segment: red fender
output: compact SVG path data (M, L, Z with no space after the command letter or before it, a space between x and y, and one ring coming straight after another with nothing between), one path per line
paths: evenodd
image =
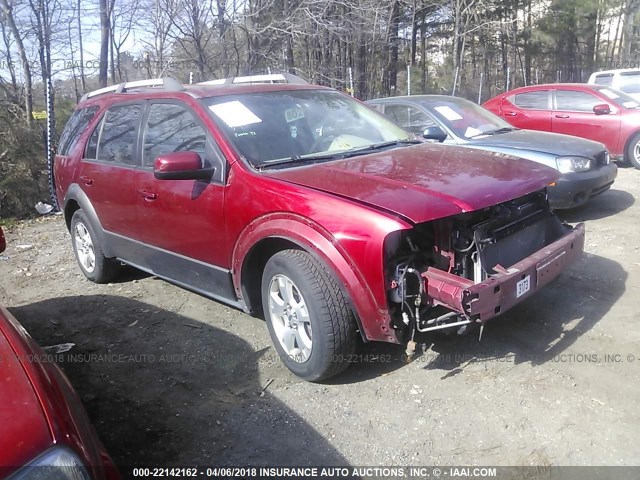
M321 260L331 269L343 286L354 309L359 325L367 340L399 343L394 331L389 326L390 319L386 306L377 305L373 294L356 266L347 253L333 236L319 225L305 217L287 213L272 213L259 218L250 223L241 233L233 251L231 271L235 290L238 298L242 298L242 266L245 258L254 245L266 238L282 238L296 243Z

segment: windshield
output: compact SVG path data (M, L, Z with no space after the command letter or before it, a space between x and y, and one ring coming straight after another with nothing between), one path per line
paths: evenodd
M204 100L214 119L238 151L256 168L271 164L294 163L310 159L330 160L344 154L370 150L376 148L389 148L401 143L415 141L413 136L368 107L353 99L336 91L326 90L291 90L283 91L231 95L209 98Z
M453 97L449 99L430 101L426 106L431 113L435 116L449 129L457 136L464 139L471 139L487 135L514 130L513 126L487 110L469 101L462 99Z
M600 93L604 95L617 105L624 108L634 109L639 107L640 105L634 98L623 92L609 87L597 88Z

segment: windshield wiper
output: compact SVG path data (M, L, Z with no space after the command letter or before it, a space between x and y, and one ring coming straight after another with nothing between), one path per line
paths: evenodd
M474 138L483 135L492 135L502 133L506 133L515 130L515 128L513 127L502 127L497 129L491 130L477 134L470 138Z
M409 140L397 140L379 143L357 149L344 151L313 154L309 154L294 156L287 158L264 162L256 167L260 170L267 169L276 166L288 164L300 164L318 161L343 159L394 146L425 143L420 140Z
M312 154L293 156L292 157L269 161L260 164L255 167L260 170L267 169L276 166L295 163L296 164L301 164L318 161L339 159L344 158L342 153L327 153L325 154Z
M361 148L350 150L342 153L343 158L347 158L368 153L369 152L375 151L390 147L397 146L417 144L426 143L421 140L416 140L409 139L405 140L399 140L383 142L375 144Z

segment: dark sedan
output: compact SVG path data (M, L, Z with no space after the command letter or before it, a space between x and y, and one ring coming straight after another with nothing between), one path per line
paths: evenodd
M515 128L497 116L472 102L456 97L433 95L420 95L405 97L393 97L368 101L367 103L404 128L429 140L492 151L517 156L555 168L563 175L548 187L549 201L552 207L558 209L575 207L585 203L588 199L609 189L617 176L617 166L610 161L608 150L600 143L571 136Z

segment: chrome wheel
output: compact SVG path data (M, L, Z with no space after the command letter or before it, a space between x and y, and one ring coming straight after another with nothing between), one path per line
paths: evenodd
M639 141L634 145L633 152L633 156L636 162L636 163L640 163L640 141Z
M269 309L269 319L273 327L275 334L286 354L290 359L298 363L304 363L309 359L312 349L312 332L308 308L300 291L290 278L279 273L270 279L268 303Z
M90 234L86 226L83 223L79 222L75 224L74 235L74 242L78 260L83 269L92 274L96 266L96 259L93 242Z

